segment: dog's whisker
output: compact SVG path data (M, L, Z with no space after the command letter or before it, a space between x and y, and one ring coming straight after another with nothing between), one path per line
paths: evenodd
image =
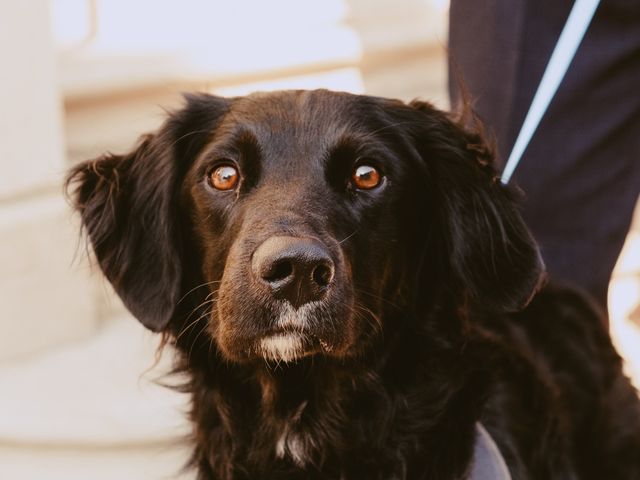
M338 244L339 245L345 242L351 238L358 233L359 229L356 229L355 231L343 239L337 242Z
M219 289L215 290L213 290L205 297L205 301L210 299L219 292Z
M369 296L377 300L379 300L395 308L400 309L401 307L394 302L378 294L372 293L360 288L354 286L354 290L359 293Z
M215 284L221 283L221 281L217 280L214 281L206 282L196 286L191 289L187 292L178 300L177 305L178 305L183 301L185 300L188 295L192 293L196 290L203 287Z
M175 341L178 341L181 337L183 335L192 327L202 320L203 316L204 315L200 315L200 316L183 327L177 335ZM207 305L212 304L216 301L212 299L213 300L208 300L203 302L197 307L193 309L189 315L185 320L185 322L189 321L189 320L198 310ZM211 313L211 310L208 312Z
M198 339L202 333L206 330L208 325L207 322L203 322L202 326L200 330L196 335L194 339L191 341L191 345L187 357L190 363L191 359L191 356ZM213 311L209 310L205 312L196 320L200 321L203 318L205 318L211 314L212 312Z

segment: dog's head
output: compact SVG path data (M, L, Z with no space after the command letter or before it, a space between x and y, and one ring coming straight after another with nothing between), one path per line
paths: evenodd
M285 362L314 354L344 358L357 355L385 331L386 310L410 311L446 296L450 301L498 313L515 310L524 305L537 287L542 269L537 250L507 190L498 182L481 139L426 103L405 104L392 100L324 91L290 91L227 99L202 94L188 96L185 108L171 115L158 131L143 138L139 146L126 156L108 155L75 167L68 180L76 185L74 200L103 272L132 313L151 330L172 332L175 337L190 331L209 338L227 360L269 359Z

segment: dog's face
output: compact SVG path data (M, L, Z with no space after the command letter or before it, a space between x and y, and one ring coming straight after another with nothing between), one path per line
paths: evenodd
M286 362L313 355L345 358L359 355L385 334L387 310L413 311L423 298L435 299L435 291L455 302L470 302L487 310L514 310L525 303L538 283L541 267L535 246L503 187L498 184L478 137L464 131L444 114L423 103L405 105L395 101L323 91L258 94L229 100L205 95L188 97L187 107L173 115L157 133L147 137L135 151L123 157L109 156L76 167L70 178L79 182L76 200L101 267L130 310L151 330L170 330L177 336L200 325L225 359L240 362L262 359Z
M209 322L210 333L226 356L235 360L258 356L285 361L317 353L335 356L353 355L360 351L380 326L380 307L375 300L389 296L389 284L399 264L417 229L413 227L419 216L408 198L414 198L418 186L410 174L418 167L403 159L386 138L384 119L360 113L376 107L351 96L308 93L259 95L235 100L191 167L182 186L182 195L193 220L194 237L203 257L203 276L215 292Z

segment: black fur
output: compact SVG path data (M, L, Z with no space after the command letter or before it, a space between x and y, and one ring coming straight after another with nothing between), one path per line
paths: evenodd
M193 459L199 479L464 479L469 469L476 422L481 421L497 442L515 479L640 479L640 406L599 316L584 299L568 290L545 286L523 310L538 289L544 270L536 247L520 217L510 191L497 181L491 155L479 134L461 126L451 116L421 102L410 103L324 91L294 91L225 99L203 94L187 96L186 105L128 155L109 155L76 166L70 173L74 201L103 272L132 313L151 330L163 332L179 353L178 370L188 373L195 444ZM265 357L260 341L273 334L282 306L250 272L254 249L274 235L313 238L327 249L335 265L335 275L324 299L308 308L302 345L294 359ZM221 164L234 164L242 176L234 191L217 191L206 181L211 170ZM358 163L375 166L385 178L377 189L357 190L349 178Z

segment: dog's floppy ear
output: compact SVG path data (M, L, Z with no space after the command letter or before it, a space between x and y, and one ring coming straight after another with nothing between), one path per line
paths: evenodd
M97 159L78 164L68 174L67 185L74 208L80 212L83 225L101 269L129 310L148 328L154 331L162 331L171 320L182 290L182 242L179 221L179 185L189 166L210 136L218 120L226 109L226 100L208 95L186 95L186 107L172 114L158 132L142 137L136 149L124 155L107 154Z
M414 142L430 180L431 195L438 224L443 226L442 241L446 248L453 280L468 293L474 303L494 311L506 312L519 310L525 306L539 287L544 276L544 266L537 246L521 217L512 190L501 183L493 167L493 154L478 129L471 130L426 103L414 101L410 105L417 118L411 128Z

